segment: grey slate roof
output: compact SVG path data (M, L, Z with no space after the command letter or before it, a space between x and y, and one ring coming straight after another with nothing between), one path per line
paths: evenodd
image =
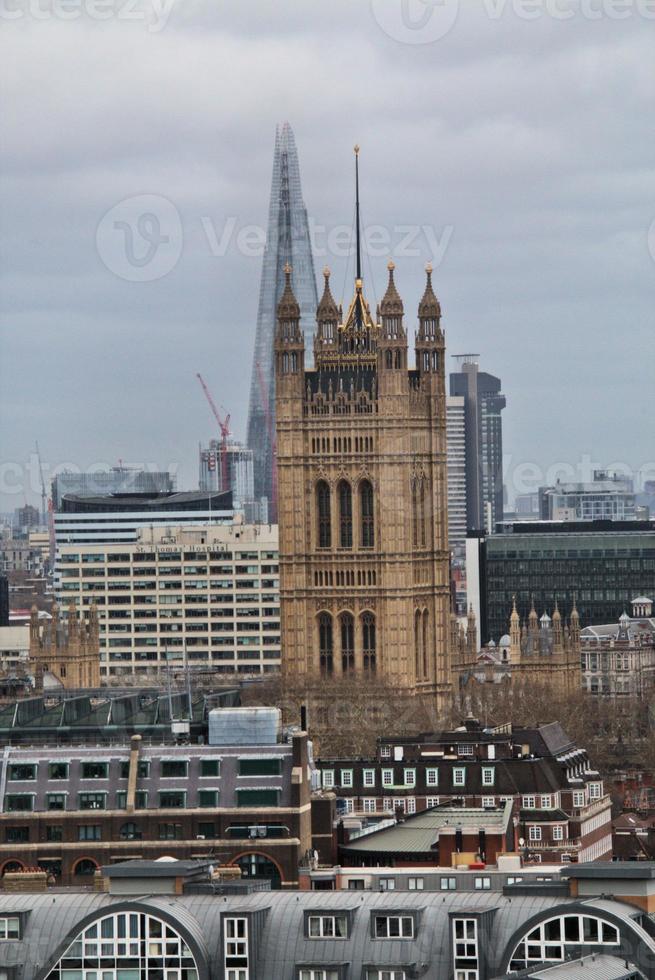
M609 900L588 900L582 903L556 897L515 895L510 898L489 893L299 892L257 892L249 895L225 896L202 895L125 897L68 891L64 893L0 895L0 915L29 911L22 940L0 942L0 968L21 966L20 980L43 980L44 972L78 934L81 920L91 915L101 915L119 906L160 915L171 920L202 953L212 979L223 977L221 941L221 915L241 914L264 918L257 937L260 958L254 976L263 980L296 980L297 964L331 965L348 962L348 980L360 980L365 965L401 967L413 963L427 965L421 976L425 980L442 980L451 974L449 913L496 910L488 946L492 969L499 972L508 944L533 916L546 916L567 911L573 906L613 917L651 957L655 954L655 942L633 920L640 910ZM329 912L351 910L353 926L348 940L305 938L304 913L310 910ZM414 940L371 940L371 914L384 911L419 915L418 937Z

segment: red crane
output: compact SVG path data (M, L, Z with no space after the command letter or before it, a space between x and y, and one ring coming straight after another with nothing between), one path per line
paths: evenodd
M272 416L271 415L268 395L260 363L256 362L256 367L263 409L265 414L270 442L272 451L272 484L271 488L272 494L271 509L272 513L268 519L277 522L277 470L276 447L276 440Z
M221 417L216 406L209 390L201 374L197 372L196 376L198 379L218 425L221 433L221 489L225 492L228 488L227 441L230 434L229 425L231 415L228 413L224 420Z

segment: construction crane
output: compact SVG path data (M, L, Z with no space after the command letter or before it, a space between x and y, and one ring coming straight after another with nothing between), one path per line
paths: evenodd
M260 363L257 360L256 367L262 404L266 420L272 456L271 493L271 514L268 519L277 522L277 463L276 454L277 450L274 426L269 403L268 395Z
M41 524L44 528L47 523L47 497L44 477L38 442L37 440L35 444L41 484Z
M202 388L211 410L219 427L221 435L221 488L224 492L229 489L228 482L228 473L227 452L228 438L230 434L229 426L231 415L227 414L224 420L220 415L209 390L201 374L197 372L196 376Z

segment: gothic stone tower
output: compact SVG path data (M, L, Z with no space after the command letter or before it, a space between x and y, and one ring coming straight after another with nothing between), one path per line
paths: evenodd
M52 620L41 628L36 607L31 610L29 666L35 677L35 690L42 691L44 687L44 674L51 674L50 683L67 689L96 688L100 686L100 675L99 628L97 608L93 603L89 609L88 621L80 620L74 602L69 606L67 622L60 620L59 607L55 602L52 608Z
M313 370L304 370L305 346L288 266L285 289L279 304L275 346L278 489L283 672L289 675L375 675L416 693L440 697L450 690L449 631L449 567L447 536L446 424L443 338L440 306L432 287L429 265L425 291L418 309L418 331L415 337L416 369L408 370L408 342L403 320L403 304L394 282L394 266L390 261L388 288L374 320L364 296L359 267L354 296L344 319L332 296L326 268L324 293L318 306Z

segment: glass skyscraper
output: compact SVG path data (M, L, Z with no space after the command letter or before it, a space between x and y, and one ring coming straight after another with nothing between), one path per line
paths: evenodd
M308 356L312 349L318 299L306 208L303 201L298 156L294 136L289 123L285 122L276 132L267 238L261 277L258 314L251 382L247 442L254 455L254 487L256 499L268 498L268 521L277 522L275 467L275 387L273 347L277 305L285 284L284 268L287 263L292 267L293 290L301 309L301 326L305 337Z

